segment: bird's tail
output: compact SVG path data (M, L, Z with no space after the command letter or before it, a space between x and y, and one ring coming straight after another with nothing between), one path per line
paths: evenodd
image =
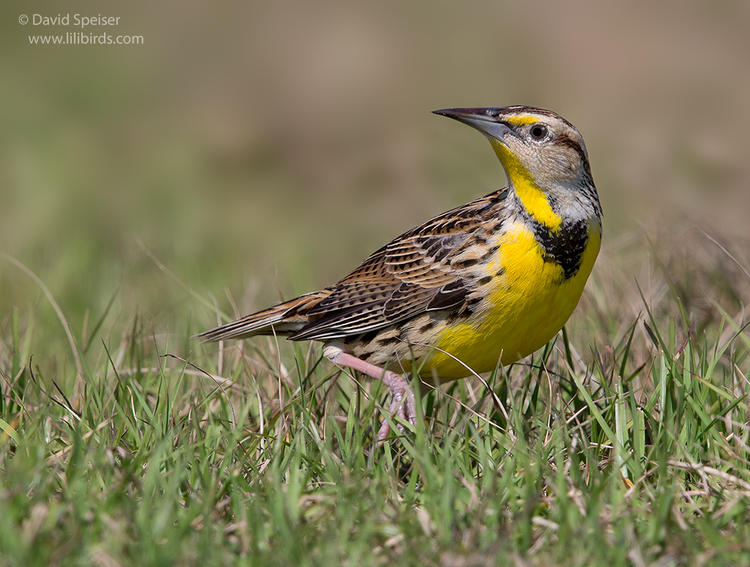
M217 327L199 334L196 336L206 342L246 338L256 335L289 335L298 331L309 323L309 317L303 313L318 303L330 294L330 290L325 289L306 294Z

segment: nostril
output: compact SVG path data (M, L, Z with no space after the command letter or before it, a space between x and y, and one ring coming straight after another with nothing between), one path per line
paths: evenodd
M495 118L499 115L499 110L496 108L486 108L485 113L488 117Z

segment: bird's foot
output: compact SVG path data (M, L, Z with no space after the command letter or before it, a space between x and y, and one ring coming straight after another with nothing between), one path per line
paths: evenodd
M388 377L390 380L389 388L392 398L389 410L389 416L385 416L377 434L378 446L382 446L386 439L390 433L390 427L389 418L397 417L413 426L416 424L416 407L414 394L410 388L407 380L402 376L392 372L387 371L391 375ZM397 425L399 432L403 432L403 425L399 423Z
M388 417L397 417L412 425L416 425L416 410L415 397L406 379L401 375L364 361L333 346L327 346L324 350L325 356L335 364L353 369L375 379L382 381L388 388L391 394L392 398L389 410L390 416L385 416L382 424L377 434L378 446L382 446L391 431ZM399 432L403 432L403 425L399 423L397 427Z

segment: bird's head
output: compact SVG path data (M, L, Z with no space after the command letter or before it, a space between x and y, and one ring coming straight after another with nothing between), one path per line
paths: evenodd
M581 184L592 185L587 152L582 135L571 123L555 113L548 110L524 106L481 108L455 108L434 111L434 113L452 118L476 128L488 138L506 171L510 182L515 185L529 177L542 190L556 186L575 186Z
M452 118L476 128L487 137L504 167L510 184L526 210L536 220L555 232L561 227L564 218L569 221L600 218L601 210L590 170L587 151L581 134L573 125L556 113L543 109L525 106L481 108L458 108L439 110L434 113Z

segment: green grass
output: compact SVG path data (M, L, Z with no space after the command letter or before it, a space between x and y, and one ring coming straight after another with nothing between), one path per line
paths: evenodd
M15 311L4 320L0 356L0 561L2 565L238 565L381 565L385 564L506 565L750 565L750 436L747 375L750 368L750 339L739 315L692 321L681 295L673 289L657 300L641 300L641 317L627 320L604 280L596 279L577 316L591 328L576 327L575 337L564 334L536 356L487 378L487 385L468 379L425 394L420 403L425 420L380 450L373 439L386 398L383 390L370 382L341 372L320 358L320 349L259 339L242 344L200 345L189 337L196 330L187 318L169 339L144 330L139 316L110 324L117 297L67 339L60 320L40 330L34 313ZM35 333L57 337L52 352L31 352ZM37 300L37 311L47 311L46 300Z

